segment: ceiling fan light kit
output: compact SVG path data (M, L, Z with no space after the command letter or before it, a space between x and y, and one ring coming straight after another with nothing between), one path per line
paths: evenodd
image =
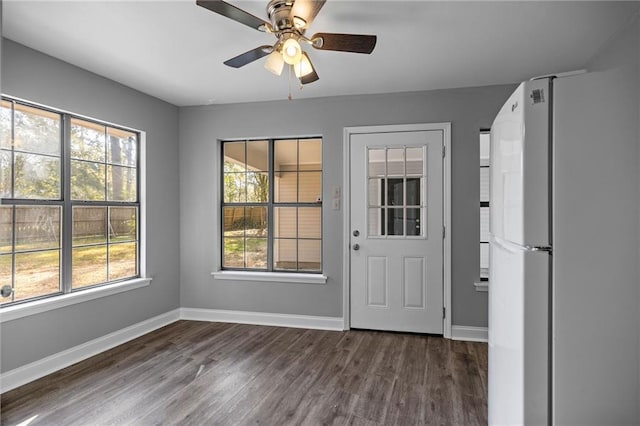
M265 21L239 8L221 0L196 0L197 5L236 21L257 30L273 34L278 39L273 46L261 46L225 61L224 64L235 68L239 68L268 55L264 67L276 75L281 75L285 63L291 66L302 85L311 83L319 79L318 75L309 56L302 48L302 43L311 46L317 50L325 50L369 54L374 50L377 39L375 35L324 33L318 33L309 38L305 37L305 32L327 0L271 0L267 6L267 12L270 22Z

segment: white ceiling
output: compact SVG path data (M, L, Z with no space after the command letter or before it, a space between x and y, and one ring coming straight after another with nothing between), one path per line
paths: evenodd
M372 55L310 50L310 55L321 79L299 90L293 78L292 92L294 99L351 94L385 93L514 83L539 75L582 68L591 56L624 26L639 8L639 2L550 2L366 1L328 0L307 33L326 32L376 34L379 41ZM289 82L285 71L280 78L263 69L264 58L239 69L228 68L221 62L260 45L274 43L274 36L257 31L197 6L194 0L160 1L60 1L4 0L2 30L5 37L179 106L287 99ZM266 20L266 1L229 0L234 4Z

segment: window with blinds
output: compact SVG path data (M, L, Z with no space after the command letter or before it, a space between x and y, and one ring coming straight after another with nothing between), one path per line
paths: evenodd
M489 188L490 176L490 132L487 130L481 130L479 139L480 145L480 281L488 281L489 275L489 222L490 192Z

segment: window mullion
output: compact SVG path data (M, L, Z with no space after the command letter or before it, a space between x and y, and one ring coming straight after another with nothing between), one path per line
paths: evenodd
M62 246L61 267L62 289L63 293L70 293L72 289L72 251L73 225L71 195L71 137L70 124L71 117L67 114L63 114L62 139L62 162L61 179L63 187L63 203Z
M275 165L274 161L275 155L275 143L274 139L270 139L268 143L268 170L269 192L267 200L267 271L274 271L273 258L274 260L274 246L275 242L274 233L275 218L274 217L275 211L274 207L275 187Z

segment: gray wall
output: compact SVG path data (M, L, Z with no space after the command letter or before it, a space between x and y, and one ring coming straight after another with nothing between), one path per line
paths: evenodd
M555 334L555 385L556 405L554 415L557 424L609 425L638 424L639 389L638 374L639 269L638 228L639 202L638 191L640 166L638 162L639 142L638 118L639 112L640 72L638 50L640 39L638 20L601 50L588 65L589 74L557 81L556 113L562 122L558 127L555 156L557 181L555 198L556 224L554 235L554 255L557 261L554 273L554 302L557 306Z
M181 210L181 302L182 307L238 310L340 317L342 313L342 218L342 211L332 211L328 202L324 206L324 269L328 278L327 285L226 281L213 281L211 274L219 258L216 197L219 169L214 160L219 139L317 135L322 135L324 164L323 199L331 200L331 187L342 186L343 127L355 126L440 122L452 123L452 277L452 320L454 325L487 326L487 293L476 292L473 285L479 274L479 192L478 185L479 163L478 130L490 126L497 112L516 85L499 86L398 94L356 96L180 108L180 198Z
M178 134L178 113L176 107L8 40L4 40L2 52L2 93L145 131L147 136L146 154L147 174L147 243L146 247L147 275L154 278L150 286L8 322L2 324L1 346L2 372L7 371L110 333L179 307L179 275Z

